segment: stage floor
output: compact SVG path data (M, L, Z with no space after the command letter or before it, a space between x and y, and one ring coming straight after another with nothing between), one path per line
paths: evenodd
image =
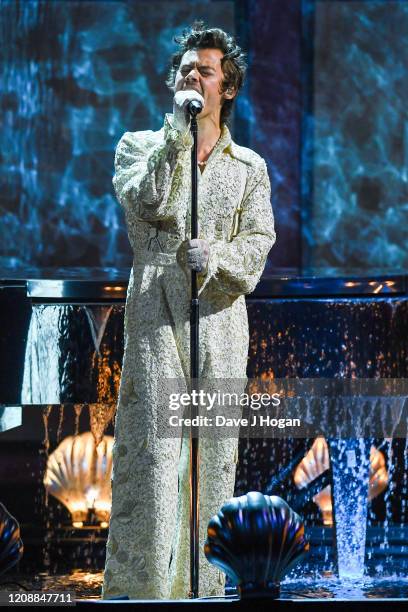
M268 610L276 609L289 610L301 610L303 602L307 610L321 609L336 610L343 609L354 610L381 609L386 612L390 609L408 609L408 578L377 578L365 577L361 584L341 582L333 576L301 580L285 579L281 585L281 597L277 600L240 600L231 588L224 599L218 597L178 600L134 600L122 599L100 600L103 571L92 571L78 570L68 574L51 575L40 573L34 577L13 573L3 576L0 585L0 591L12 591L45 593L56 592L75 592L76 605L82 607L97 604L105 605L110 604L126 605L142 609L174 610L191 606L201 609L220 610L232 609L254 612L254 608Z

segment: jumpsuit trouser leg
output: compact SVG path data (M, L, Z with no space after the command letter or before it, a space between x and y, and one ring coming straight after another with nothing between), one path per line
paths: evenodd
M159 439L150 428L151 422L140 409L141 404L132 387L128 393L123 385L115 425L115 443L113 449L112 503L102 598L126 595L132 599L168 599L168 567L170 556L172 535L176 526L177 488L177 467L180 449L180 439Z
M223 596L225 591L225 574L207 560L204 553L204 545L207 535L208 522L220 509L224 502L233 497L234 493L239 441L238 430L228 438L215 429L210 436L205 433L205 428L200 428L199 453L199 596ZM245 391L248 342L248 334L246 308L245 304L237 305L240 313L242 328L236 332L236 346L229 326L219 326L212 316L207 317L209 305L203 302L201 310L203 316L200 321L200 377L206 392L226 391L241 392ZM169 577L171 599L186 598L190 588L190 551L189 547L190 487L190 450L188 430L182 438L182 445L178 471L179 487L176 528L173 544L173 553ZM234 359L227 360L220 357L214 348L221 344L232 348ZM241 416L234 407L234 417ZM211 339L216 338L216 346ZM187 346L183 354L188 353ZM188 337L186 333L181 338Z
M234 490L238 448L238 440L229 438L217 440L201 436L199 443L200 466L199 471L200 480L199 501L199 596L223 596L225 589L225 575L215 566L209 563L204 554L204 545L207 535L207 525L212 516L217 513L224 502L233 496ZM177 516L172 563L170 569L170 599L186 598L190 588L189 509L190 496L189 473L189 438L187 434L183 439L179 467L179 489Z
M176 527L178 484L178 464L181 442L180 438L162 438L157 435L157 419L164 416L160 414L162 379L173 378L182 379L184 375L173 331L163 300L160 278L163 268L157 265L138 265L134 264L129 284L125 316L125 348L114 434L112 484L112 506L107 547L102 599L124 594L133 599L168 599L168 572L173 534Z

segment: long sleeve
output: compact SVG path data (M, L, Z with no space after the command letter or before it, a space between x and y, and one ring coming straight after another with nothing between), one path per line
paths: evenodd
M174 215L174 208L177 204L177 181L180 180L181 167L178 162L180 152L191 148L192 138L189 132L182 134L172 126L172 115L166 115L163 129L159 132L125 132L118 144L115 154L115 174L113 178L113 183L118 200L128 214L132 214L138 219L144 221L157 221L166 219Z
M263 272L269 252L276 240L276 235L274 227L274 218L270 201L270 183L265 162L261 160L249 177L245 196L241 205L242 209L238 234L229 242L218 240L209 240L210 251L206 274L199 276L199 295L209 283L218 290L234 296L251 293L255 288Z

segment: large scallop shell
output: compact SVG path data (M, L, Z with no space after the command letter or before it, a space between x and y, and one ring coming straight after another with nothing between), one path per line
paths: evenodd
M317 437L311 448L297 467L294 473L294 482L298 488L302 488L314 480L326 470L329 469L330 464L329 459L328 445L324 437ZM329 484L313 497L313 501L318 505L323 517L323 521L325 525L332 525L332 511L331 488Z
M113 436L104 436L101 442L96 446L94 438L90 431L76 436L70 436L64 439L54 452L48 458L46 473L44 477L44 484L48 492L65 505L71 513L73 522L79 526L87 518L89 510L93 509L98 519L105 524L109 520L111 505L111 488L112 456Z
M324 437L317 437L309 451L298 465L294 473L294 482L298 488L302 488L314 480L326 470L329 469L330 464L329 457L328 446ZM388 483L388 475L385 464L385 459L382 452L372 446L370 452L370 474L368 499L371 500L382 492L386 487ZM322 513L324 525L333 525L332 514L331 486L328 485L313 497L313 501L318 505Z
M18 521L10 514L2 503L0 503L0 575L4 573L13 566L21 559L24 550L23 543L20 537L20 529Z
M207 530L208 535L204 548L205 555L209 561L224 571L238 588L241 597L275 596L279 594L280 579L302 558L309 548L304 536L304 527L300 518L288 505L284 500L276 496L270 496L257 492L250 492L246 495L232 498L226 502L218 513L210 520Z

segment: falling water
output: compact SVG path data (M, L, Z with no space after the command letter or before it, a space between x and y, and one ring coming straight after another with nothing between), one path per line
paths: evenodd
M22 422L22 406L5 406L0 408L0 433L8 430L13 428L21 426Z
M74 306L60 305L33 305L25 353L23 383L22 387L21 400L23 404L60 404L61 391L64 374L62 370L65 366L61 353L61 338L64 334L69 336L72 332L69 328L69 316ZM114 378L118 388L118 372L109 370L106 366L107 357L101 349L101 343L108 321L113 309L111 306L82 306L77 308L84 310L88 323L94 351L93 362L100 372L97 383L98 387L98 399L102 394L99 389L105 389L109 386L103 377ZM71 345L78 340L69 338ZM112 401L116 399L109 397Z
M403 492L404 496L402 502L402 523L405 523L407 519L407 514L408 506L407 502L408 498L408 438L406 438L405 441L404 454L403 452L404 461L404 465L403 488Z
M79 431L79 422L83 406L81 405L74 405L75 419L75 424L74 435L78 435Z
M42 489L44 496L44 506L47 510L45 514L46 518L46 532L44 540L44 545L42 550L43 556L43 563L45 568L50 567L50 545L53 532L53 521L49 509L49 498L47 489ZM43 465L46 466L48 460L50 447L49 428L49 418L52 410L52 406L46 406L43 410L42 414L44 430L44 440L43 449L44 461Z
M338 569L340 579L362 579L364 572L364 566L367 519L367 502L368 494L371 440L359 438L357 439L330 439L329 443L333 482L334 518L336 534Z
M59 360L60 356L59 339L60 335L59 326L61 311L61 305L34 305L29 327L24 364L24 371L21 398L22 404L60 404L60 398Z

